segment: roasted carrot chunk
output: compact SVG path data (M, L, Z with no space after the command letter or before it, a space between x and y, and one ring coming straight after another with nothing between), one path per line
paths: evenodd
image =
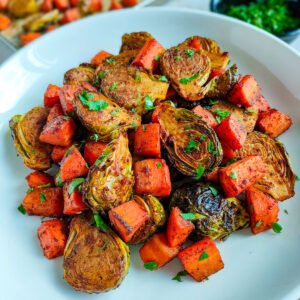
M44 185L54 186L54 180L52 176L48 174L41 172L35 171L26 176L26 178L25 178L30 188L34 188Z
M217 126L216 132L222 143L227 145L229 148L234 149L238 149L242 147L246 140L247 134L247 130L243 125L234 115L231 115L226 118L222 120L218 127Z
M62 10L66 10L69 6L69 0L54 0L54 3L57 9Z
M101 10L102 8L102 0L89 0L89 4L87 8L88 12L92 13L93 12L97 12Z
M133 65L140 66L150 71L154 72L157 70L159 62L156 58L157 57L162 54L165 50L163 46L157 41L153 38L148 40L147 40L144 45L140 50L136 57L132 63Z
M70 0L70 2L71 6L75 7L78 6L79 2L79 0Z
M38 229L37 234L42 248L45 256L49 259L52 259L63 255L67 240L67 236L68 228L67 222L60 220L46 220L48 221L43 221Z
M205 176L205 180L208 181L218 183L219 181L219 169L217 169L213 171Z
M209 276L215 273L224 268L224 264L221 257L219 252L214 242L209 238L204 238L204 239L186 248L179 253L178 256L183 265L185 270L197 281L199 282L205 279Z
M63 146L67 146L70 144L76 128L76 126L72 118L69 117L59 116L50 121L49 123L45 125L42 132L41 133L40 137L40 141L54 145Z
M195 106L192 111L196 114L202 117L202 121L203 119L211 128L215 129L218 125L218 123L213 114L207 110L203 108L199 105Z
M6 29L11 23L11 19L5 15L0 13L0 31Z
M98 92L97 88L90 83L88 82L81 82L81 84L82 88L89 92L96 92L96 93Z
M56 104L51 108L47 118L47 123L51 122L50 121L58 116L64 115L64 113L60 104L59 102L58 104Z
M123 5L119 2L116 0L112 0L111 3L110 10L115 10L122 9L123 7Z
M71 215L78 214L88 209L88 207L83 201L82 196L80 191L79 193L79 188L80 184L76 186L76 187L72 192L72 189L70 189L71 183L72 185L72 180L71 180L64 183L63 190L64 206L63 213L66 215Z
M232 150L234 149L232 149L225 144L221 142L221 144L223 152L223 156L229 158L234 158L236 156L234 151Z
M233 197L239 194L244 191L264 176L265 171L265 167L262 158L259 156L249 156L237 161L219 170L219 179L223 189L227 197Z
M44 106L46 107L50 107L50 108L54 106L55 104L59 104L60 102L59 93L61 88L55 85L49 84L46 91L44 95Z
M74 111L73 100L74 96L77 91L81 91L82 89L81 87L73 85L64 85L61 89L59 93L60 103L62 107L65 114L70 113L71 113Z
M130 7L134 6L138 4L138 0L123 0L122 2L124 6L129 7Z
M42 36L42 33L36 32L29 32L20 36L20 41L23 46L24 46L30 43L35 40L41 36Z
M0 0L0 10L4 10L3 11L7 9L9 0Z
M150 220L149 216L146 210L134 200L132 200L110 210L108 214L110 221L122 239L126 242L128 242L141 226L146 222Z
M292 121L290 117L289 116L282 113L275 109L271 109L269 110L264 112L260 112L257 124L260 130L261 131L268 134L271 137L276 137L280 135L284 132L292 125Z
M158 115L164 105L171 105L170 103L166 102L162 102L153 110L152 115L152 123L158 123Z
M260 97L259 97L253 105L248 107L247 109L250 110L254 110L258 113L269 110L270 108L270 107L266 99L262 96Z
M171 211L168 221L167 230L166 236L167 236L168 243L171 247L175 247L184 243L188 237L190 233L194 230L195 226L194 225L190 220L186 220L181 216L181 212L179 208L178 207L174 207Z
M258 98L262 96L261 90L257 83L255 79L252 75L246 75L237 83L235 85L231 91L228 96L228 100L233 103L236 104L240 104L244 106L244 107L248 107L254 105Z
M99 52L92 58L90 63L96 65L96 66L100 65L103 60L107 58L112 56L113 55L107 52L102 50L102 51Z
M149 123L151 124L140 125L137 130L135 134L134 147L135 154L147 157L153 157L160 158L161 156L160 130L160 125L156 123Z
M52 9L53 11L53 0L44 0L42 6L42 11L46 13L51 11Z
M278 221L278 217L279 209L277 201L251 186L247 191L247 196L248 208L251 218L251 228L253 233L256 234L271 228L273 223Z
M51 25L47 28L46 32L50 32L56 29L57 27L53 25Z
M84 158L88 164L89 166L93 165L100 155L101 155L105 148L107 144L100 141L90 141L85 144L84 153Z
M88 168L86 162L79 151L75 146L62 160L61 163L61 178L64 183L66 180L70 180L77 177L85 175L88 173Z
M214 78L222 75L227 71L224 70L214 69L213 68L211 72L208 80L210 80Z
M63 16L60 21L60 24L65 24L73 22L80 19L80 12L78 8L77 7L73 7L66 10Z
M181 248L180 244L175 247L170 247L167 240L166 235L163 231L162 233L158 233L153 235L142 247L139 252L141 258L144 263L152 262L156 263L158 268L162 267L164 265L170 261L178 254L181 249Z
M135 184L134 189L137 194L142 194L146 193L155 196L169 196L171 191L171 185L170 174L169 169L164 159L148 159L136 162L133 167L133 171L135 179Z
M74 146L74 142L72 142L67 146L54 146L51 155L51 157L54 162L59 163L63 158L66 152L70 147Z
M32 191L27 194L23 201L23 206L26 211L28 215L35 215L47 217L61 217L63 214L63 195L62 188L58 187L48 187L46 188L36 188Z

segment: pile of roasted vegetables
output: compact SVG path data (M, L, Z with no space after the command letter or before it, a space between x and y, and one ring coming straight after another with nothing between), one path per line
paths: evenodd
M120 53L116 55L101 51L88 62L66 72L62 88L49 83L44 95L44 106L34 108L25 114L14 116L9 122L18 153L22 156L25 165L35 171L26 177L30 189L18 210L24 214L52 218L43 221L37 232L45 256L49 259L64 255L64 278L72 287L83 292L96 293L107 291L120 285L129 269L130 259L128 244L142 244L140 255L146 269L155 270L163 266L177 256L183 264L184 271L178 273L173 279L181 282L181 276L189 274L197 281L201 281L225 267L214 240L224 240L234 231L250 226L254 235L272 228L277 234L283 229L278 222L279 202L294 196L295 176L283 144L275 138L291 127L290 117L270 107L254 77L250 75L241 76L236 65L229 66L229 54L221 50L215 41L194 35L176 46L166 49L147 32L124 34ZM184 246L187 239L195 242L188 247Z
M44 34L53 30L62 25L72 22L89 15L105 11L121 9L125 7L132 7L144 0L0 0L0 34L6 38L17 47L23 46L31 42Z

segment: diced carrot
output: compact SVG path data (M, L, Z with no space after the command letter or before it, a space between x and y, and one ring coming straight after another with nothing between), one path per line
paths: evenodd
M75 7L78 6L79 2L79 0L69 0L71 5L71 6Z
M185 220L181 215L181 211L178 207L174 207L171 211L168 221L166 236L167 236L168 243L171 247L175 247L184 243L190 234L194 229L195 227L193 223L189 220Z
M42 36L42 33L36 32L30 32L25 34L24 34L20 36L20 41L23 46L27 45L28 44L41 36Z
M213 114L209 111L203 108L199 105L198 105L192 109L193 112L198 115L202 117L202 121L203 119L211 128L215 129L218 125L218 123L216 119Z
M53 9L53 0L44 0L42 6L42 11L47 13L48 12L52 11Z
M70 5L69 0L54 0L54 3L57 9L62 10L66 10L69 6Z
M256 234L271 228L273 223L278 221L278 217L279 209L277 201L251 186L247 191L248 210L251 217L251 228L253 233Z
M174 88L170 85L167 92L166 97L165 99L167 100L176 98L178 95Z
M62 217L63 213L63 193L62 188L58 187L48 187L46 188L36 188L32 191L27 194L23 201L23 206L26 211L28 215L35 215L47 217Z
M107 58L112 56L113 55L107 52L102 50L103 51L98 52L91 60L90 63L96 65L96 66L100 65L103 60Z
M165 48L157 41L153 38L152 39L148 39L138 53L136 57L132 63L133 65L140 66L147 70L154 72L157 71L159 61L154 59L165 51Z
M35 171L26 176L26 178L25 178L30 188L34 188L44 185L50 184L50 186L54 186L54 180L52 176L48 174L41 172Z
M262 96L260 97L259 97L253 105L248 107L247 109L250 110L256 110L257 114L258 113L269 110L270 108L270 107L266 99Z
M40 135L40 141L54 145L63 146L68 146L70 143L75 132L76 127L75 123L72 118L68 117L60 116L55 117L57 118L52 119L49 123L44 126L43 130Z
M170 261L178 254L181 249L181 246L179 245L175 247L171 247L169 246L167 240L166 235L163 231L162 233L158 233L153 235L141 248L139 252L141 258L144 263L151 262L155 262L159 268L161 267Z
M127 7L131 7L136 5L138 4L138 0L122 0L123 5Z
M51 25L47 28L46 32L50 32L56 29L57 27L55 25Z
M6 29L11 23L11 19L5 15L0 13L0 31Z
M110 10L115 10L122 9L123 7L123 5L119 2L116 0L112 0L111 3Z
M215 273L224 268L224 264L221 257L219 252L213 240L209 238L204 238L204 239L186 248L179 253L178 256L184 267L184 268L195 280L199 282L207 278L211 275Z
M47 123L48 123L55 118L62 115L63 117L64 113L63 110L59 102L58 104L56 104L51 108L47 118Z
M236 155L233 149L232 149L225 144L221 142L221 144L223 151L223 156L229 159L232 158L234 158Z
M234 115L229 116L223 120L221 122L217 128L216 133L223 144L226 144L229 148L234 149L238 149L242 147L246 140L247 136L247 130L240 121L240 120L235 117Z
M133 169L135 180L135 184L134 189L137 194L142 194L146 193L155 196L169 196L171 191L171 185L170 174L168 166L165 161L166 160L160 159L145 159L147 160L138 161L134 164Z
M82 91L82 87L81 87L74 85L64 85L61 89L59 93L60 103L62 107L65 114L70 113L71 113L74 111L73 100L74 96L77 91Z
M162 102L153 110L152 115L152 123L158 123L158 115L164 105L171 105L170 103Z
M261 90L257 83L255 79L252 75L246 75L237 83L236 83L231 91L228 96L228 100L233 103L236 104L240 104L244 106L244 107L248 107L254 105L258 98L262 96Z
M208 81L214 78L222 75L226 72L225 70L213 69L212 70L209 77Z
M257 124L260 130L261 131L268 134L271 137L276 137L280 135L288 129L292 125L292 121L290 117L288 115L284 114L279 111L275 109L271 109L267 111L265 111L260 113L258 119Z
M147 157L152 157L161 158L161 154L160 131L160 125L157 123L149 123L151 124L140 125L137 130L135 134L134 147L135 154Z
M87 174L89 169L88 168L86 164L86 162L79 151L75 146L62 160L61 163L61 176L62 182L65 182L66 180L70 180L77 177L82 176Z
M198 36L194 36L192 40L189 45L189 46L194 48L198 50L201 50L202 48L200 41Z
M89 7L89 11L92 12L97 12L101 10L102 8L102 0L90 0Z
M59 97L60 87L55 85L49 84L45 93L44 94L44 106L47 107L52 107L56 104L60 103Z
M146 210L134 200L132 200L123 204L112 209L108 212L109 218L115 229L123 240L127 243L137 231L145 222L149 222L150 218Z
M86 210L88 210L88 206L83 202L82 196L78 189L80 185L77 186L74 191L70 193L70 186L72 182L72 180L65 182L63 188L64 208L63 213L66 215L71 215L78 214Z
M42 222L37 232L38 237L45 256L49 259L52 259L63 255L65 247L67 242L67 238L68 226L66 221L60 220L47 220Z
M77 7L73 7L66 10L63 16L60 20L60 24L65 24L73 22L80 19L81 17L79 9Z
M88 92L96 92L96 93L98 92L97 88L90 83L88 82L81 82L81 84L82 88L86 90Z
M235 162L219 170L219 179L223 189L227 197L233 197L239 194L244 191L263 177L265 173L265 167L262 159L260 156L256 156L252 155L254 156L249 156Z
M75 145L75 144L76 143L72 142L67 146L54 146L51 155L51 157L54 162L59 163L63 158L67 150L71 147Z
M87 162L89 166L93 165L95 162L97 160L104 150L107 144L100 141L90 141L85 144L84 153L84 158Z
M205 180L208 181L218 183L219 181L219 169L217 169L213 171L205 176Z
M0 0L0 10L4 10L3 11L7 9L9 0Z

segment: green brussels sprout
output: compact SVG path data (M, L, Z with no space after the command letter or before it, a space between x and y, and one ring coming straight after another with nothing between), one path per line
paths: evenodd
M208 174L221 164L223 156L222 147L214 130L209 127L205 121L202 121L201 117L186 109L182 108L177 109L169 105L163 105L158 114L158 120L160 125L162 141L168 152L169 159L180 172L186 175L199 177L203 174Z
M101 155L90 169L82 188L83 196L87 204L91 207L93 211L101 212L105 212L112 208L127 202L131 198L134 182L132 170L132 158L128 146L128 139L126 133L121 133L118 138L109 143Z
M32 169L37 170L46 170L50 168L51 164L51 159L50 155L52 150L52 146L48 144L40 142L39 137L42 130L46 122L48 114L48 109L41 107L36 107L31 110L23 115L16 115L9 121L9 125L11 130L14 141L15 146L18 152L23 159L25 166Z
M85 82L92 83L93 81L94 76L95 72L95 66L91 64L85 63L81 63L78 67L68 70L64 75L64 84L67 85L76 85L80 86L82 82Z
M285 150L283 143L278 140L260 132L254 131L248 134L246 141L241 149L235 151L237 159L243 158L253 154L261 156L264 162L265 168L265 176L255 184L254 187L269 195L278 201L282 201L294 196L295 175L292 168L290 159L288 154Z
M196 183L184 185L176 190L173 194L170 203L170 208L178 206L183 213L192 213L195 218L193 221L195 228L189 238L193 240L200 240L205 237L224 240L234 231L239 229L248 227L250 223L249 214L241 201L236 198L229 198L225 199L219 191L208 184Z
M102 228L92 224L93 220L92 214L85 214L87 215L75 216L72 220L70 226L70 231L65 250L63 263L64 273L64 278L74 289L88 293L98 293L105 292L118 287L122 282L129 270L130 262L129 248L111 229L106 226Z

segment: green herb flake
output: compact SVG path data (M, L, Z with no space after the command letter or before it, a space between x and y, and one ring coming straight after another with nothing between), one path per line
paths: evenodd
M35 151L34 150L29 153L34 154L35 154Z
M46 198L45 194L44 193L40 193L40 201L41 203L45 202Z
M255 213L254 212L253 205L251 203L250 208L251 214Z
M173 106L175 108L176 107L174 103L170 100L166 100L168 101L164 101L164 103L168 103L172 105L170 106Z
M217 114L220 118L222 120L229 116L230 114L231 113L226 111L220 110L214 110L213 112Z
M260 226L262 222L261 221L260 219L255 225L256 228Z
M105 75L110 71L108 70L103 71L105 72L100 72L99 75L99 77L101 80L104 79Z
M44 216L39 219L42 220L43 220L47 217Z
M237 175L235 171L232 171L230 175L231 178L236 179L237 179Z
M162 165L159 161L157 164L158 169L159 168L163 167L162 166Z
M251 110L252 109L248 110L250 109L244 109L246 110L243 112L247 113L256 113L257 111L255 109Z
M155 58L155 61L159 61L161 57L161 55L157 55Z
M141 82L142 78L141 77L138 73L135 73L135 80Z
M149 270L155 270L159 267L158 266L156 262L147 262L145 263L144 264L144 268L148 269Z
M160 81L168 82L168 78L167 77L163 75L163 76L160 77L159 80Z
M285 209L284 208L284 213L288 215L288 211Z
M91 138L93 140L97 142L99 139L99 135L96 133L92 135Z
M77 186L78 186L86 180L83 178L75 178L77 179L73 179L70 184L69 186L68 193L70 195L74 192Z
M207 252L205 250L200 257L199 260L200 261L206 259L209 257Z
M146 126L144 125L142 127L144 132L145 130L146 132Z
M40 185L39 184L38 188L44 188L51 187L51 183L46 184Z
M220 101L216 100L209 99L209 105L214 105L218 103Z
M147 95L145 98L145 109L147 110L151 110L155 109L155 106L153 105L153 101L151 97Z
M26 193L28 194L29 193L35 190L35 188L29 188Z
M70 118L71 117L67 116L63 118L63 119L68 121Z
M231 164L235 162L237 159L238 158L231 158L227 161L226 166Z
M267 131L264 132L265 135L269 135Z
M211 141L209 141L208 146L208 152L210 152L214 150L214 143Z
M102 100L94 101L89 101L90 98L94 98L93 94L87 94L87 92L84 88L82 94L79 94L79 98L81 101L83 105L88 106L89 110L98 111L102 110L109 106L109 105L106 101Z
M299 181L299 178L296 174L295 177L295 181Z
M99 77L97 76L94 78L93 85L97 85L99 82ZM102 73L102 72L101 71L101 73Z
M133 108L131 111L135 113L136 111L137 110Z
M102 160L108 156L107 154L102 153L99 158L95 161L95 164L98 165L102 162Z
M193 140L191 139L188 143L185 149L183 150L187 153L192 153L195 149L198 144L198 141Z
M185 51L187 52L186 53L188 57L192 57L194 55L194 51L189 49Z
M180 79L180 83L182 83L186 85L189 83L187 82L189 82L197 78L198 78L199 74L198 73L194 74L192 77L186 78L184 78Z
M66 112L67 116L72 117L76 116L75 115L75 110L71 112L67 112L67 114Z
M206 140L206 136L205 135L201 135L200 138L202 141Z
M181 56L176 56L175 59L177 61L181 59Z
M20 206L19 205L17 209L20 211L18 212L20 212L24 215L26 215L27 212L26 211L22 204Z
M63 187L64 186L63 182L60 182L55 185L58 187Z
M106 61L108 64L112 64L114 61L114 59L113 58L110 58L106 59Z
M204 172L205 172L205 168L201 165L199 165L196 170L196 178L197 180L200 179Z
M221 123L221 118L218 116L216 116L216 119L219 124Z
M110 112L111 115L115 115L121 110L120 106L119 108L115 110Z
M192 213L181 213L181 217L185 220L194 220L195 219L195 215Z
M281 232L283 228L282 227L279 223L275 222L272 224L272 228L275 233L280 233Z
M175 280L179 282L183 282L182 281L181 277L184 276L186 276L188 273L185 271L182 271L178 272L176 276L171 279L174 280Z
M109 242L110 241L105 241L104 245L99 249L99 252L103 251L106 246Z
M108 227L105 223L102 218L99 214L95 214L94 212L94 220L96 224L97 227L103 229L105 231L107 231Z
M209 187L209 188L213 195L216 196L218 195L218 192L214 187L210 186Z
M114 82L110 87L110 91L111 91L115 90L118 86L119 83L118 82Z

